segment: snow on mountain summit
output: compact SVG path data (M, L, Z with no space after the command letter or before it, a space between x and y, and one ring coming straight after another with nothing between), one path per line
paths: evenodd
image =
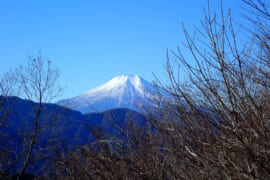
M134 88L141 93L143 93L142 89L141 79L139 76L135 75L121 75L114 78L108 82L96 88L90 90L83 94L85 95L92 94L97 92L98 93L110 92L112 96L117 94L119 95L124 92L123 91L129 87L133 87Z
M58 104L80 111L83 113L97 112L101 112L105 111L109 109L120 108L127 108L139 111L143 106L150 105L153 103L154 98L157 98L158 94L157 88L139 76L137 75L121 75L112 79L106 83L102 85L88 91L78 96L72 98L59 101Z

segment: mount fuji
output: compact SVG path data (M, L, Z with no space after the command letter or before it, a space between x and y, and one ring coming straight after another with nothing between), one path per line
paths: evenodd
M91 89L84 93L75 97L68 99L61 100L57 104L79 111L84 114L94 112L102 112L106 111L110 109L121 108L126 108L134 110L140 112L144 109L153 106L156 100L161 96L169 96L166 92L156 87L139 76L137 75L121 75L112 79L106 83L93 89Z

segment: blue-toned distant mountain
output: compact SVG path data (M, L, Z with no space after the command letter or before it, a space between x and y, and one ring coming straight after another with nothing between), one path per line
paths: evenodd
M46 151L43 152L45 157L52 156L55 151L59 151L66 146L70 146L76 148L77 145L85 145L92 142L95 138L92 130L97 130L97 129L105 135L115 134L117 130L116 127L124 127L129 121L139 125L143 124L144 120L144 116L137 112L129 109L114 109L99 113L95 113L83 114L80 112L73 110L54 104L41 104L44 108L41 114L39 122L39 126L46 126L40 131L35 144L36 149L46 146ZM21 152L23 149L24 142L28 136L33 132L34 124L34 116L32 102L30 101L21 99L17 97L8 97L8 105L12 105L12 109L0 130L1 135L0 142L0 150L2 151L5 149L11 152ZM48 167L44 161L40 161L43 162L32 166L28 171L37 174L42 174L43 169ZM38 104L34 103L34 107L38 107ZM8 108L4 106L0 106L0 108Z
M54 137L61 138L62 141L79 141L76 143L80 143L86 144L80 137L90 137L89 132L89 127L97 127L101 129L112 129L114 125L121 126L127 122L132 120L135 124L138 123L142 123L144 119L143 115L133 110L129 109L122 108L112 109L104 112L83 114L81 112L73 110L54 104L43 104L44 108L41 114L39 122L39 126L49 125L44 130L44 134L47 135L41 138L50 139ZM33 108L30 101L21 99L17 97L9 97L8 100L9 104L13 106L2 128L9 132L13 133L17 132L22 134L25 131L29 131L33 129L34 123L34 115ZM37 108L38 104L33 103ZM0 107L1 108L7 108L5 107Z

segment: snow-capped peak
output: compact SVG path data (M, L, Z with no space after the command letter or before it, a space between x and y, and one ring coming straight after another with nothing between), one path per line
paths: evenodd
M142 106L149 105L153 103L154 97L157 97L158 93L157 88L139 76L137 75L121 75L112 79L106 83L102 85L88 91L80 95L70 99L63 100L58 102L58 104L66 106L82 112L82 113L97 112L105 111L109 109L118 108L128 108L139 111Z
M83 94L85 95L90 94L101 91L105 92L106 91L118 90L126 88L132 86L136 89L140 91L141 91L142 84L141 79L138 75L121 75L116 77L104 84L96 88L90 90Z

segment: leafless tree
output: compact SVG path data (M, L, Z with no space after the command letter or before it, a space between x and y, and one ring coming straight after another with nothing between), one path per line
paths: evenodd
M16 81L14 75L14 73L12 71L5 73L2 77L0 81L0 128L3 126L4 122L7 118L7 117L11 110L13 106L14 102L9 102L8 99L10 96L14 96L18 94L18 92L16 88Z
M269 23L268 11L270 7L267 1L243 1L256 12L256 16L260 21L259 31L253 32L248 40L244 42L240 35L243 29L234 24L230 12L224 14L221 5L220 21L217 14L211 14L209 8L201 22L201 28L193 35L189 34L183 27L186 39L186 46L190 53L189 58L183 55L183 49L179 48L177 52L173 51L169 53L166 69L171 83L169 87L162 87L175 96L175 101L169 104L169 112L173 113L173 118L165 118L156 125L166 136L168 140L168 149L173 151L172 147L179 149L174 155L178 162L179 170L184 178L224 178L229 179L233 178L262 179L269 178L270 171L269 156L270 131L269 122L270 113L269 75L269 28L265 30ZM186 72L185 80L181 75Z
M165 140L158 132L154 132L151 128L152 124L148 123L143 126L137 126L131 117L123 126L114 127L118 130L116 134L107 135L102 132L103 131L90 129L91 133L95 135L96 140L88 145L82 146L75 151L69 151L68 156L63 156L61 161L56 164L58 171L58 176L63 178L86 179L127 179L131 178L144 179L162 179L166 177L172 177L167 170L163 167L164 157L160 151L160 149Z
M2 130L6 129L7 123L6 121L11 114L13 108L16 101L12 98L10 97L13 96L18 95L17 87L17 83L15 78L14 73L11 69L9 72L3 74L0 81L0 134L1 132L0 141L0 158L1 156L0 165L0 178L4 173L5 175L5 170L1 168L6 165L10 162L8 157L8 153L9 149L5 147L1 146L6 143L7 138L7 134Z
M37 140L38 134L45 128L54 124L54 120L45 123L41 123L41 115L42 111L46 108L46 103L50 103L54 98L58 96L61 91L61 89L57 83L59 77L59 73L57 69L54 69L51 65L51 61L44 58L40 52L34 57L29 57L28 63L25 67L21 66L17 69L17 78L21 85L22 95L30 101L34 115L33 120L34 126L29 136L25 139L26 141L24 153L24 160L23 165L19 173L18 179L20 179L24 174L26 170L30 164L33 157L38 156L34 152L34 147ZM33 102L36 101L37 105Z
M35 56L29 58L27 63L24 67L22 65L15 69L12 76L5 76L0 85L2 91L6 93L2 95L1 102L5 103L5 100L8 100L9 90L12 90L14 85L12 84L13 80L17 83L15 87L19 89L19 95L30 103L32 110L31 112L24 112L24 114L18 114L23 120L23 129L20 130L17 135L20 138L21 144L12 144L13 142L8 143L18 149L12 149L10 145L6 157L9 158L12 152L15 156L14 160L7 159L5 167L9 172L13 167L13 171L18 172L17 179L21 179L25 174L28 167L36 163L42 155L43 151L47 151L46 146L40 144L39 139L44 129L52 127L60 117L59 114L49 118L46 118L44 111L49 103L62 92L58 84L59 73L57 69L53 68L50 61L42 56L41 51ZM1 113L1 124L8 113ZM3 110L8 111L6 107Z
M244 5L250 16L254 15L258 19L250 18L254 24L254 29L237 27L229 11L224 14L222 4L220 12L212 14L208 7L201 22L201 27L192 35L182 26L186 39L185 48L190 51L188 57L183 54L184 49L179 47L177 51L168 52L166 68L170 82L169 86L157 85L174 96L174 100L167 101L161 108L148 116L146 126L142 127L137 127L131 124L124 129L120 127L118 132L122 132L124 137L114 136L107 137L96 134L97 140L88 146L84 146L77 152L71 152L69 158L62 162L62 169L68 177L75 178L113 179L118 178L126 179L130 178L145 179L266 179L270 177L270 126L269 122L270 114L270 103L269 84L270 80L269 61L269 17L270 5L268 1L254 0L244 0ZM243 30L245 34L250 33L245 41L242 36Z

